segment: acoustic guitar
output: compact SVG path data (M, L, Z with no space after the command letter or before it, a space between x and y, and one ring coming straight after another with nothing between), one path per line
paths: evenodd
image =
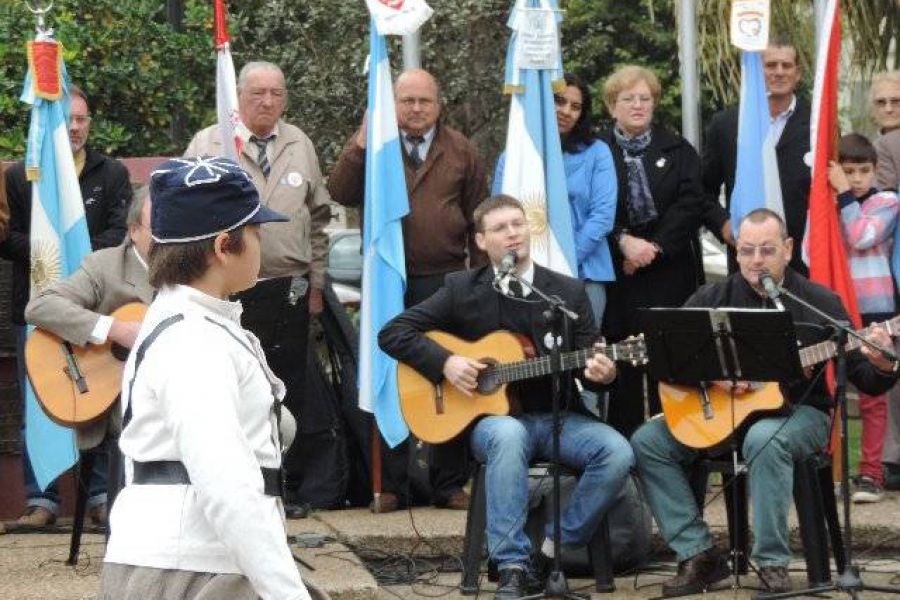
M40 328L36 328L28 337L25 348L26 369L38 402L50 419L62 426L77 428L91 423L101 418L112 406L120 393L122 373L129 350L111 342L100 345L89 344L83 347L69 343L58 336ZM111 316L117 320L138 322L142 320L147 310L146 305L137 302L127 304L114 311Z
M510 405L505 389L509 383L550 374L551 364L549 355L526 359L526 349L535 355L529 340L506 331L498 331L487 335L476 341L468 342L443 331L429 331L425 335L454 354L478 360L489 365L479 373L476 392L470 397L445 380L435 385L410 366L402 363L398 367L398 382L401 409L409 429L420 439L429 443L446 442L461 433L472 421L483 415L509 415ZM643 336L629 338L617 344L606 346L603 351L612 360L629 362L636 365L646 363L646 351ZM587 361L596 351L592 348L561 353L562 370L571 370L584 367Z
M734 418L732 422L732 393L711 384L699 387L659 383L658 388L664 417L671 433L681 443L694 449L707 449L715 447L726 441L735 429L744 423L753 414L781 410L785 404L779 383L773 382L753 382L749 392L734 396ZM801 365L805 368L833 358L837 353L837 347L834 341L826 341L799 350ZM897 335L895 329L900 323L900 315L881 324L893 338ZM848 351L860 347L863 343L853 337L845 346ZM874 324L857 332L864 337L868 334Z

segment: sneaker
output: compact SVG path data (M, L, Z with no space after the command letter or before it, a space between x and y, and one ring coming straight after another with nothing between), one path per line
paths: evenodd
M882 487L876 483L872 477L863 475L857 478L854 487L856 488L851 497L853 503L873 503L880 502L884 496L884 491Z
M48 527L54 524L56 520L56 515L47 508L40 506L28 506L22 516L17 519L16 523L19 527L33 529L40 529Z

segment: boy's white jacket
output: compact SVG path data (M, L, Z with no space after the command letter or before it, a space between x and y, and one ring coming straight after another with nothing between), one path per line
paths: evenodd
M120 446L125 457L126 485L117 498L110 517L111 536L105 558L107 562L186 571L245 574L263 600L309 599L286 542L281 499L265 495L260 467L277 468L281 463L274 400L284 398L285 387L268 367L258 339L240 326L241 304L216 299L187 286L163 287L149 308L134 348L164 319L180 312L186 318L168 327L148 348L129 394L136 352L131 353L123 374L122 410L130 404L133 417L121 434ZM163 461L182 461L189 474L192 485L132 485L133 461Z

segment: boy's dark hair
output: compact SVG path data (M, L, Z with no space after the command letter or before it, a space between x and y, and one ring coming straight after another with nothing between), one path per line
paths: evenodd
M877 165L877 153L874 147L866 137L857 133L851 133L841 137L839 142L838 151L838 158L839 162L862 163L870 163L873 165Z
M563 150L569 152L574 152L578 150L581 145L587 146L593 141L592 122L591 118L592 106L592 99L590 91L586 84L573 74L569 73L565 73L564 78L566 86L571 86L576 87L580 91L582 98L582 103L581 114L570 132L562 141Z
M196 241L181 243L169 243L161 244L154 241L150 247L148 260L149 278L150 285L156 290L166 285L175 285L179 284L188 285L202 277L207 270L210 256L214 253L214 244L216 237ZM243 236L244 228L243 226L229 232L223 248L229 252L238 254L244 251L244 241Z
M473 218L476 232L484 232L484 216L489 213L500 208L507 207L515 208L525 213L524 207L520 201L513 197L505 194L499 194L490 197L484 200L477 206L473 212Z

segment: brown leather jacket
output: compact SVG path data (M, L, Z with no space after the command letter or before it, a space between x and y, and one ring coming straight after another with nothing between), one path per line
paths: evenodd
M459 132L439 123L423 165L416 171L403 149L404 170L409 195L410 211L403 221L403 229L407 274L413 276L435 275L486 264L486 256L475 246L472 214L476 206L487 197L488 191L484 168L471 142ZM345 206L362 206L364 197L365 152L355 144L355 131L346 144L328 180L327 187L332 199Z

